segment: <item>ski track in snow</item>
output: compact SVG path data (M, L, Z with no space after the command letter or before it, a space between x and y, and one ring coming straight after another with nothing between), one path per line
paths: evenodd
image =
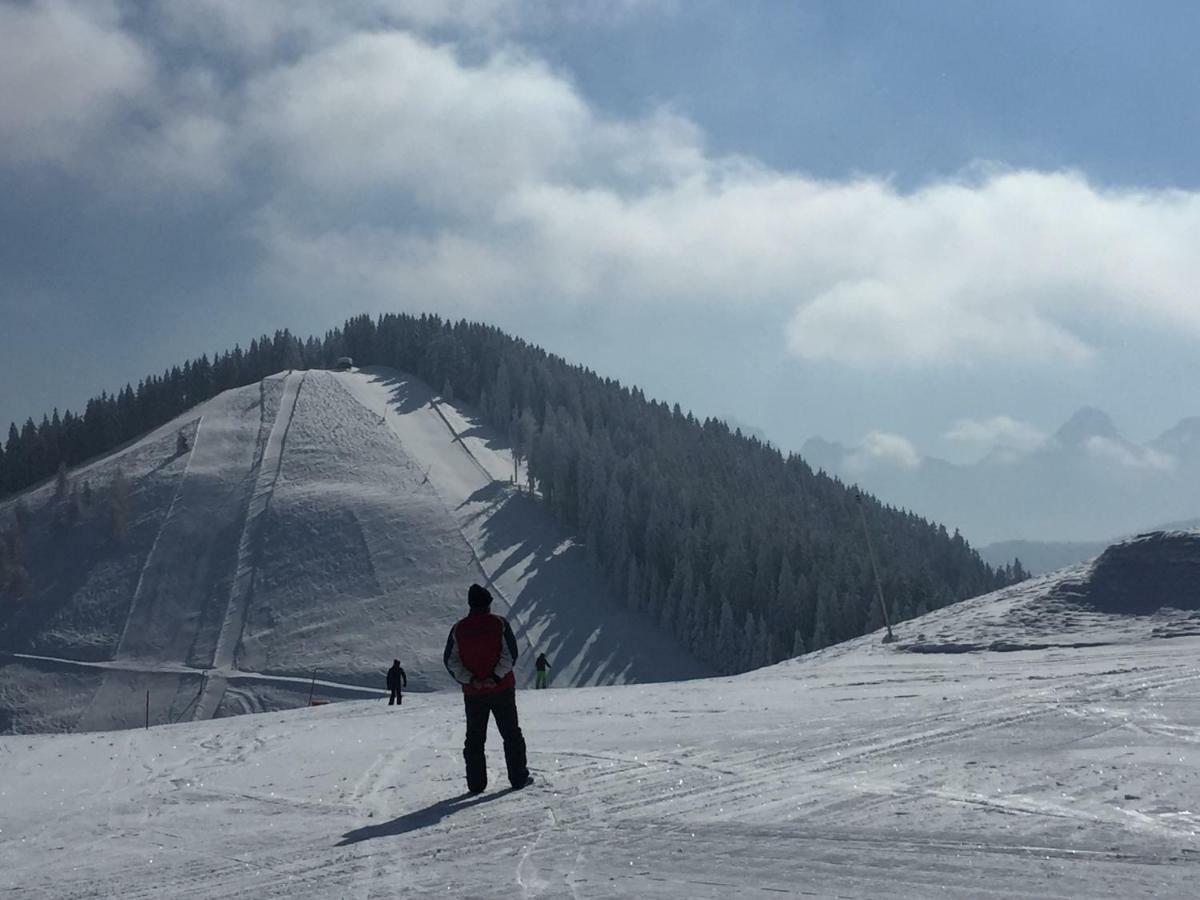
M227 608L213 653L212 670L206 673L206 680L193 717L199 720L215 717L227 686L227 672L233 667L236 649L241 639L248 606L252 598L258 555L261 549L265 525L276 482L281 468L288 435L305 378L304 372L289 372L284 381L283 392L270 433L255 466L255 486L248 503L237 554L236 568Z
M1200 639L1190 638L1080 650L992 654L971 659L906 654L870 645L731 678L681 683L519 693L519 704L536 783L520 793L505 790L498 736L489 735L490 788L477 799L463 796L461 700L451 693L409 695L401 708L361 702L118 733L0 738L6 773L0 807L0 887L15 897L480 897L581 898L868 897L1190 897L1200 873L1200 775L1196 767Z
M196 445L200 440L204 423L203 414L199 419L188 452L188 459L185 465L184 471L178 480L174 494L159 528L146 559L141 568L125 623L115 651L118 656L122 654L122 649L126 643L130 625L141 605L145 602L143 594L147 571L151 566L161 539L182 492L183 486L187 480Z

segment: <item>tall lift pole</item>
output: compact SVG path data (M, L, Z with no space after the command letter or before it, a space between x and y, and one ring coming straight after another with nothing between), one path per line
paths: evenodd
M867 545L868 553L874 577L878 600L880 608L887 632L882 643L892 643L896 641L892 628L888 611L882 589L881 581L878 571L868 526L865 514L865 510L861 491L856 491L856 499Z

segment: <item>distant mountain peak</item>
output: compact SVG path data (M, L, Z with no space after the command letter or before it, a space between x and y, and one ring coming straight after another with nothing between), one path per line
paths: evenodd
M1188 455L1190 451L1200 450L1200 417L1189 417L1183 419L1152 442L1151 446L1160 451Z
M1072 448L1083 446L1089 439L1098 437L1116 440L1122 440L1120 435L1108 414L1094 407L1082 407L1055 433L1055 439L1060 446Z

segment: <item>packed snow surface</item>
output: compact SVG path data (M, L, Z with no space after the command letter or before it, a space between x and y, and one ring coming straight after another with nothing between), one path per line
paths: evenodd
M161 461L168 430L125 452L132 479L158 499L134 525L144 548L78 574L67 609L90 611L91 635L52 619L0 673L26 697L58 703L57 721L98 724L137 711L145 687L192 699L205 720L126 731L0 736L0 890L15 898L451 897L458 898L998 897L1194 897L1200 872L1200 605L1195 591L1200 532L1143 536L1087 564L904 622L893 645L873 635L737 678L648 683L646 677L691 674L689 659L584 583L585 562L529 501L499 483L512 464L499 443L403 375L375 373L289 375L201 408L191 455ZM506 789L496 733L488 742L492 784L482 796L466 796L462 768L463 702L452 689L409 694L399 708L371 699L210 720L224 711L292 705L301 688L324 700L354 692L352 684L298 676L321 658L333 674L363 673L398 640L407 640L417 678L437 689L436 649L421 651L458 612L438 588L421 593L422 578L450 590L475 572L486 573L523 636L520 669L526 682L534 645L567 649L548 689L517 694L535 783L521 792ZM37 650L90 646L91 658L69 663ZM124 586L130 590L115 616L102 601ZM348 582L336 591L331 562L342 565ZM390 632L388 614L405 616L407 627ZM200 526L215 516L225 524L217 535ZM417 557L406 541L442 550Z
M480 797L466 797L461 762L462 700L448 692L410 695L399 708L365 701L121 732L0 737L0 887L14 897L251 897L706 898L792 896L833 897L1193 897L1200 872L1200 637L1154 638L1110 631L1106 646L966 653L913 653L870 637L738 678L519 692L518 700L536 783L520 793L506 789L497 734L489 736L490 787ZM991 600L1012 611L1021 597L1010 594ZM1009 616L1013 643L1024 628Z

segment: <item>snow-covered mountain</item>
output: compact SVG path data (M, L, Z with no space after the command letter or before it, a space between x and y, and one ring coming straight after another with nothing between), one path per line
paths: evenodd
M494 786L478 798L464 795L461 699L447 692L413 695L399 711L367 701L114 733L0 737L0 886L19 897L228 898L423 897L727 898L783 895L844 898L1193 897L1200 849L1200 791L1196 755L1200 638L1200 533L1152 535L1120 545L1091 564L940 610L897 628L899 643L883 645L879 633L735 678L519 693L520 710L536 782L520 793ZM494 778L501 758L493 742L489 760Z
M1150 445L1153 449L1178 459L1187 460L1195 460L1200 459L1200 417L1190 417L1183 420L1154 440Z
M996 447L977 463L962 465L931 457L884 452L889 448L868 443L854 448L818 438L809 439L800 452L811 465L866 488L887 503L909 509L961 531L975 546L1014 540L1095 544L1154 527L1163 522L1196 518L1200 513L1200 418L1188 418L1144 446L1123 437L1108 415L1091 407L1079 410L1054 433L1033 447Z
M0 611L0 730L88 730L142 724L148 691L152 723L304 704L315 676L326 696L371 696L393 658L400 658L416 692L451 687L440 662L446 632L465 611L465 588L476 581L492 584L497 610L510 616L525 651L518 674L528 682L535 648L548 654L560 686L693 678L708 672L664 631L610 597L580 548L558 528L534 499L510 486L514 463L505 441L419 381L390 369L348 372L294 371L221 394L124 449L68 475L77 488L86 482L93 503L66 515L73 498L50 484L0 505L0 520L11 521L20 502L28 519L22 553L32 578L32 593ZM114 509L119 506L126 520L115 539Z

